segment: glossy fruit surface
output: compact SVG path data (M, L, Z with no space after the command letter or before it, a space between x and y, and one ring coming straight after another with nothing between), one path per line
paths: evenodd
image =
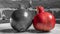
M17 31L26 31L32 23L32 20L35 14L35 12L34 11L30 11L25 9L20 9L18 10L17 10L13 12L11 17L12 19L11 25L13 29L15 29Z
M33 25L36 30L43 31L49 31L55 27L55 22L56 22L55 18L51 13L45 12L43 7L42 6L38 6L37 8L38 14L34 17L33 21Z

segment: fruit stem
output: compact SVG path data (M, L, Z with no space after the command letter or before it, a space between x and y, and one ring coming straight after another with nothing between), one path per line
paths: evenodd
M43 6L39 6L35 9L37 9L38 13L44 12L44 7Z

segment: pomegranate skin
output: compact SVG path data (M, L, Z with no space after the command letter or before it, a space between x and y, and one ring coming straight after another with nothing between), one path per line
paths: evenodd
M48 12L44 12L43 8L41 9L41 7L37 7L40 8L40 9L37 10L40 11L39 13L34 17L34 19L33 19L33 25L35 29L40 31L49 31L55 27L56 20L55 17L51 13L48 13ZM41 9L41 10L40 10Z

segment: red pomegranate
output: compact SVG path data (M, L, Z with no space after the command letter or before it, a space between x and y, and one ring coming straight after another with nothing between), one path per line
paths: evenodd
M38 12L36 16L34 17L33 21L33 25L36 30L43 31L49 31L55 27L56 20L55 19L55 18L51 13L47 12L44 11L44 7L43 6L39 6L36 8Z

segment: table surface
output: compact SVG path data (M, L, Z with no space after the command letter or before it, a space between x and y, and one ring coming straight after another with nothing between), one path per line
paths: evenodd
M60 24L56 24L54 29L49 32L40 32L35 30L32 24L31 26L27 31L23 32L17 32L11 27L10 23L3 23L5 24L0 24L0 34L8 34L6 33L13 34L18 34L16 33L21 34L26 34L24 33L29 34L60 34Z

